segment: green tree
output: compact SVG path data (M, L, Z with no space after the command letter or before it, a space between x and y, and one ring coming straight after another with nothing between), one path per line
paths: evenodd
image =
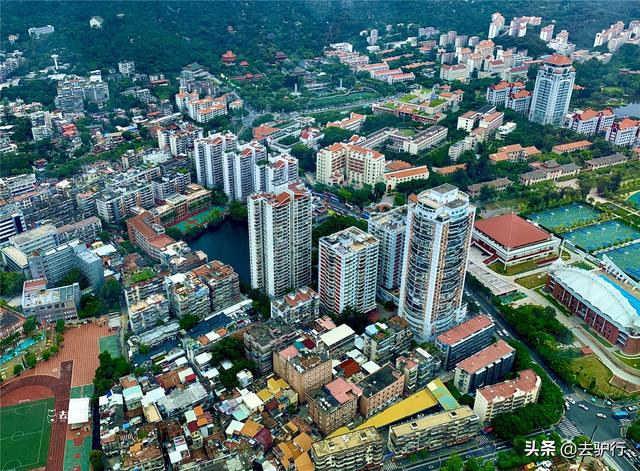
M24 358L27 368L31 368L33 367L37 364L37 360L36 356L32 352L28 352L25 356Z
M20 364L15 364L13 370L13 374L16 375L20 375L23 370L24 369L22 365Z
M99 450L91 450L90 453L89 460L93 471L104 471L103 452Z
M46 349L41 353L42 360L46 361L51 357L51 353L50 350Z
M25 276L21 273L2 271L0 274L0 295L7 296L19 295L22 291L23 284L25 280Z
M57 333L62 333L64 332L65 324L63 319L58 319L60 320L56 321L55 329Z
M442 467L441 466L441 470L448 471L462 471L464 467L464 461L458 454L454 453L449 456L449 457Z
M640 443L640 420L636 420L628 427L627 432L627 438L634 441L636 443Z
M189 330L195 326L201 320L198 316L190 314L187 314L180 318L179 323L181 329L185 330Z
M144 344L140 344L138 348L139 352L143 355L149 354L150 348L148 345Z
M108 309L116 310L120 308L121 292L121 288L119 282L114 278L108 278L103 285L100 290L99 295L104 302Z
M35 316L29 316L23 325L23 331L25 335L29 335L35 331L37 327L38 324L36 319Z

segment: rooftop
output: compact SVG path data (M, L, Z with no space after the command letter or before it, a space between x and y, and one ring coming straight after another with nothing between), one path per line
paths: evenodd
M393 373L393 369L388 365L383 367L361 380L358 385L362 390L363 396L371 397L398 381L398 378Z
M495 343L487 347L475 354L458 363L456 367L470 374L472 374L489 365L514 352L515 350L508 344L504 340L500 339Z
M437 340L442 343L451 346L457 344L457 343L470 337L476 333L493 325L494 325L493 321L487 316L483 314L479 314L463 323L446 331L438 336Z
M533 370L528 369L519 372L517 378L492 385L489 385L478 389L476 393L481 395L489 402L527 393L535 389L540 387L541 380Z
M400 436L412 434L418 431L423 431L452 422L456 420L478 418L476 416L469 406L462 406L454 410L446 411L435 414L413 421L406 422L392 427L390 428L390 432L397 436Z
M545 231L515 214L508 214L480 220L475 222L475 229L489 237L500 245L509 249L514 249L531 245L550 240L552 236Z
M382 442L382 438L378 432L373 426L368 428L352 432L348 432L344 434L325 439L314 443L312 446L315 456L320 457L335 454L349 450L356 449L361 446L367 446L376 442Z

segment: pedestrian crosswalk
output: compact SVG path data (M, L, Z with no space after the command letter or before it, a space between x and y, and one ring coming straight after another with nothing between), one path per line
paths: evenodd
M482 435L480 435L476 437L476 440L479 446L483 446L488 444L490 441L487 436Z
M582 431L572 422L568 418L563 418L563 420L559 423L558 428L560 432L565 438L572 439L578 436L583 435Z
M393 461L389 459L383 462L383 470L386 471L393 471L397 469L398 468L397 464Z

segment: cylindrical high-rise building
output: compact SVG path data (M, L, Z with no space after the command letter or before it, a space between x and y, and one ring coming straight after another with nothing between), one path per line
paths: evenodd
M529 120L543 125L550 124L557 126L561 125L568 110L575 79L575 71L570 58L559 54L554 54L544 61L538 72L532 97L529 114Z
M466 309L462 299L469 250L475 213L475 207L469 204L468 196L450 184L444 184L423 192L418 196L417 201L409 210L406 233L399 307L399 314L408 321L415 336L424 341L432 340L442 332L464 321Z

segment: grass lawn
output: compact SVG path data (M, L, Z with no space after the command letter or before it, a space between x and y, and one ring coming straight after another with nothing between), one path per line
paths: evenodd
M0 450L0 470L16 469L22 471L46 466L51 429L51 423L47 413L54 408L54 398L30 402L0 409Z
M499 262L495 262L489 265L489 269L490 268L497 273L509 276L517 275L534 269L539 268L535 260L530 260L519 264L507 266L506 270L503 264Z
M571 364L572 368L578 379L578 382L581 387L588 390L595 384L592 392L597 395L602 396L607 395L614 399L622 398L630 396L625 392L609 384L609 381L612 376L611 371L594 355L574 359Z
M596 332L588 325L586 323L582 323L582 327L596 340L601 344L606 347L609 348L614 346L607 341L607 340L602 337Z
M571 264L571 266L572 266L586 270L592 270L596 267L594 265L585 261L580 260Z
M533 289L541 286L545 284L546 280L546 273L538 273L529 275L515 279L515 282L526 288Z
M640 356L634 357L628 357L618 353L616 353L616 356L624 363L632 367L633 368L640 370Z
M615 96L622 95L624 94L624 90L620 87L612 86L608 86L606 87L602 87L602 93L603 93L609 96Z

